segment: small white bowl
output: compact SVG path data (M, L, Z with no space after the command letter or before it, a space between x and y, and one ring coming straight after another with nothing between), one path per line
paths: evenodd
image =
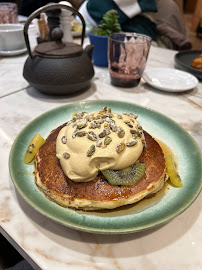
M0 50L3 51L11 51L18 50L22 49L26 47L24 38L23 31L24 26L20 24L0 24Z

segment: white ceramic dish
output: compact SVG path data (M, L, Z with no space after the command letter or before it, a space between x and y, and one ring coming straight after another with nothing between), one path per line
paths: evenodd
M25 42L23 32L24 27L20 24L0 24L0 50L4 51L8 51L19 50L25 48Z
M8 51L0 50L0 56L14 56L22 54L26 52L27 50L27 48L25 48L18 50L14 50Z
M175 69L163 68L154 68L146 70L145 71L143 75L143 78L147 84L148 83L151 86L160 90L172 92L181 92L185 91L190 90L196 87L198 83L198 79L192 75L186 72Z

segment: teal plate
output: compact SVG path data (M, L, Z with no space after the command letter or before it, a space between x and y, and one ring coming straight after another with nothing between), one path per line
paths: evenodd
M47 112L38 117L27 125L20 133L15 140L10 153L9 162L10 175L16 188L25 200L34 208L42 214L61 224L80 230L96 233L108 233L108 234L133 232L151 228L161 225L173 219L181 213L191 205L200 193L202 186L202 163L201 152L198 146L194 140L185 130L172 120L165 116L155 111L134 104L115 101L103 101L84 101L63 106ZM177 188L167 184L162 190L152 197L143 200L133 205L121 207L114 210L107 211L89 212L75 210L68 208L64 208L48 200L36 187L33 173L34 169L34 165L25 165L22 160L28 144L33 136L38 133L45 138L48 136L49 132L70 119L73 112L92 111L100 110L104 106L110 107L112 111L121 112L132 112L138 115L138 119L144 129L154 137L165 143L177 157L178 165L178 171L183 183L183 188Z

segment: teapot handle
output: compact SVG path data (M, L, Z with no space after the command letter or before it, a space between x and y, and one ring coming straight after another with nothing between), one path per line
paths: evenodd
M28 34L28 30L29 26L33 19L39 15L41 15L39 14L48 10L55 9L66 9L77 15L81 20L82 24L82 31L81 42L81 46L83 46L84 39L85 35L85 21L83 17L75 8L65 5L61 4L57 4L53 3L54 4L48 4L40 8L35 11L30 15L25 23L24 28L24 35L25 41L28 51L30 57L33 58L34 58L30 48L30 44Z

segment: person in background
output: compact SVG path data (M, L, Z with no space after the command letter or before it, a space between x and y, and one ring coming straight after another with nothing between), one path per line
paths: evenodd
M51 2L50 0L37 0L39 1L33 0L21 0L20 4L19 5L19 9L18 11L19 15L28 16L34 12L34 11L43 6ZM58 1L51 1L54 2L60 2Z
M157 12L156 1L154 0L141 0L137 1L131 0L126 1L120 0L113 0L115 1L105 0L100 1L94 0L89 0L83 2L79 9L79 11L83 16L87 24L89 24L95 27L99 24L103 16L107 11L112 9L117 11L119 18L119 22L123 32L134 32L149 35L152 39L152 40L156 41L156 36L157 32L156 29L156 25L152 21L146 14L150 12L155 13Z
M189 33L185 25L183 17L177 4L174 0L166 0L168 1L160 0L156 0L157 6L158 11L155 20L158 36L158 41L162 43L167 48L177 50L188 50L192 48L192 45L189 39Z
M21 0L19 6L19 14L24 16L28 16L36 10L41 7L47 4L52 3L58 3L62 0L55 0L49 1L51 0ZM81 1L79 0L70 0L66 2L68 2L71 3L74 8L78 9L81 3Z
M188 32L185 26L183 18L178 6L174 0L126 0L128 1L120 0L104 0L100 1L94 0L85 0L79 8L79 11L83 16L87 24L89 24L95 27L100 23L104 14L109 10L113 9L117 11L119 18L119 22L123 32L131 32L143 34L150 36L153 41L153 45L178 50L191 49L192 47L190 40L189 42Z

